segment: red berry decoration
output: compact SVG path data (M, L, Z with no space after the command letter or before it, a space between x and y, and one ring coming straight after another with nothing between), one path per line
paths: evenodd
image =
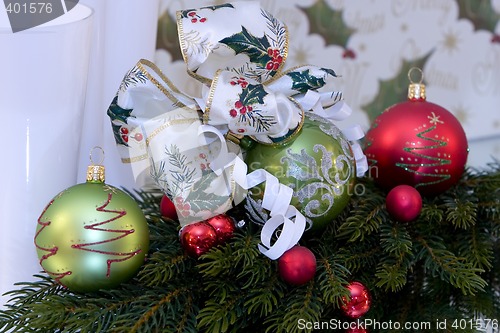
M387 189L404 184L414 186L422 195L436 195L445 191L458 182L464 171L468 153L468 145L465 133L460 123L449 111L438 105L426 101L425 87L422 83L412 83L409 88L408 100L391 106L376 118L372 128L367 132L365 153L370 163L370 175L378 185Z
M233 218L229 216L224 214L220 214L209 219L205 222L213 227L217 235L217 244L223 244L231 238L232 238L236 227Z
M160 202L160 212L162 216L175 220L179 219L178 218L175 205L174 204L170 199L168 196L164 195L163 196Z
M422 199L420 194L414 187L407 185L400 185L393 188L388 194L386 198L386 206L387 210L392 217L398 221L403 222L408 222L412 221L418 217L422 208Z
M308 248L301 246L295 246L284 253L278 260L279 274L283 280L291 285L299 286L308 282L315 277L316 269L316 260L315 256Z
M350 293L350 300L343 299L344 303L341 308L344 314L350 318L355 319L360 317L367 313L370 308L371 302L371 297L368 290L362 283L356 281L349 284L347 288L349 289Z
M195 258L197 258L203 254L207 253L211 248L217 244L217 234L215 230L212 226L207 223L203 222L199 222L187 225L182 228L180 234L180 241L183 248L187 254Z

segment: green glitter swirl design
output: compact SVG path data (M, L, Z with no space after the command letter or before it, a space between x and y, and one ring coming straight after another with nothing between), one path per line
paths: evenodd
M425 182L415 185L416 188L423 186L432 185L448 180L451 176L450 174L435 174L424 172L420 172L411 168L426 167L439 167L445 165L451 164L451 160L437 157L430 156L416 152L416 150L427 149L433 149L443 147L448 144L444 141L424 136L425 134L434 130L437 126L433 126L428 129L424 131L417 134L416 136L421 139L433 142L436 144L422 147L407 147L403 149L406 152L415 156L432 161L432 163L396 163L395 165L402 168L406 171L414 173L420 176L426 176L434 178L439 178L433 181Z

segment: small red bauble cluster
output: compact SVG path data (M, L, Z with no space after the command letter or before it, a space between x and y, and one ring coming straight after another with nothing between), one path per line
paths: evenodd
M284 281L292 285L299 286L308 282L315 276L316 270L316 259L313 253L308 248L301 246L294 246L283 254L278 260L279 274Z
M197 258L203 254L207 253L212 247L223 244L232 237L235 229L235 225L234 221L231 217L224 214L220 214L207 220L190 224L183 227L180 232L180 239L181 245L187 254L193 257Z

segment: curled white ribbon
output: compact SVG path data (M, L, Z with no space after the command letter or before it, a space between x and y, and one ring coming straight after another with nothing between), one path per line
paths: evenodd
M279 183L278 179L264 169L259 169L247 174L247 166L241 158L227 149L225 138L218 129L210 125L200 125L198 132L201 141L206 144L207 134L215 134L217 140L221 141L221 148L219 154L210 164L212 170L219 175L228 167L233 166L233 179L241 187L246 190L265 182L265 189L263 197L262 207L270 211L270 218L264 225L261 231L261 244L258 245L260 252L272 260L278 259L282 254L296 245L304 233L306 226L306 219L295 207L290 204L293 194L293 190L289 187ZM277 236L276 241L272 244L273 236ZM279 236L277 232L283 224Z

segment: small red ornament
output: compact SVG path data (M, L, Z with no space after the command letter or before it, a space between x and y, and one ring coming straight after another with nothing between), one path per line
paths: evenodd
M229 216L224 214L221 214L208 219L206 222L212 226L216 232L218 241L218 244L224 244L228 240L233 237L235 229L235 224L233 218Z
M367 313L370 308L371 302L371 296L367 288L360 282L354 281L347 286L350 292L350 300L343 299L344 303L341 308L344 314L350 318L355 319L360 317Z
M391 106L376 118L372 127L366 135L366 146L364 151L370 163L370 175L377 184L387 189L403 184L414 186L423 195L436 195L445 191L458 182L464 171L468 153L468 145L465 133L460 123L449 111L438 105L426 101L425 87L421 82L413 83L409 86L408 100Z
M387 210L392 217L398 221L403 222L409 222L417 218L421 211L422 207L422 199L420 194L414 187L407 185L400 185L393 188L388 194L386 198L386 206Z
M187 254L193 257L197 258L203 254L207 253L211 248L217 244L217 234L215 230L212 226L207 223L203 222L197 222L185 226L181 229L180 236L180 241L183 248Z
M168 196L164 195L163 196L160 202L160 212L162 216L175 220L179 219L178 218L175 205L174 204L170 199Z
M308 282L315 277L316 269L316 260L315 256L308 248L297 245L285 252L278 260L279 274L284 281L292 285L299 286Z

